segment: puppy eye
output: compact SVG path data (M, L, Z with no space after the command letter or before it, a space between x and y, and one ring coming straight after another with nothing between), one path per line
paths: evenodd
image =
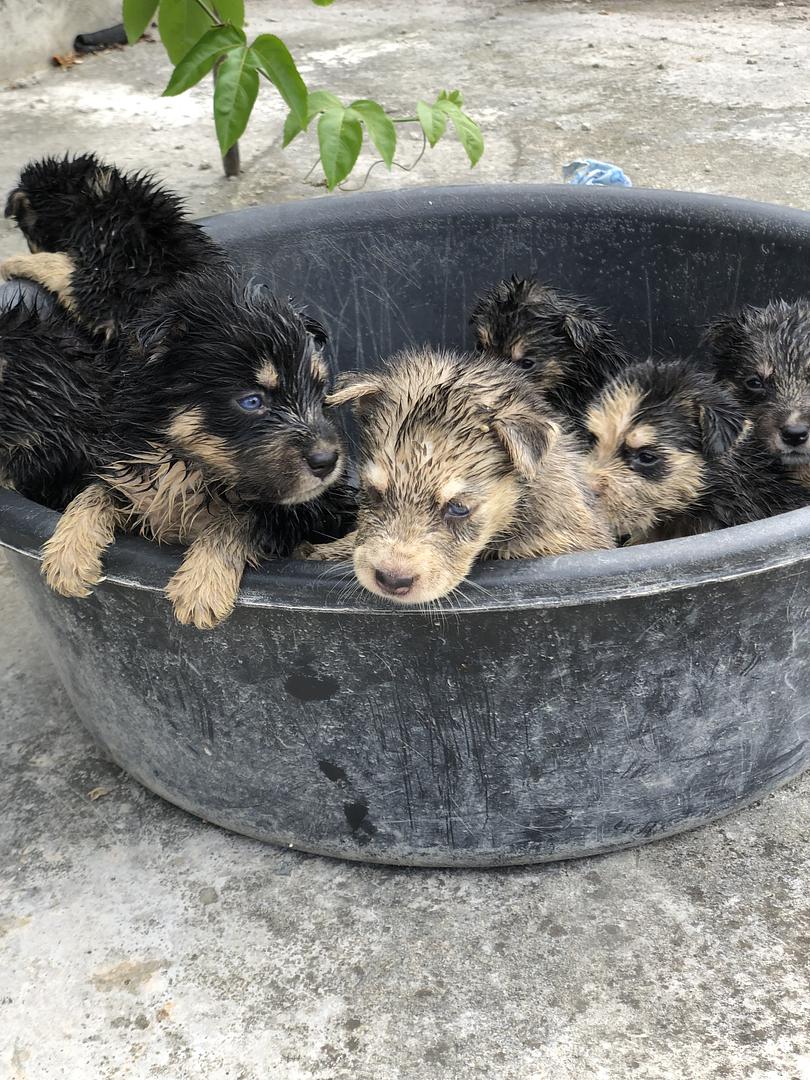
M244 412L256 412L264 408L265 402L263 395L254 393L242 397L236 400L238 405Z
M660 460L660 456L651 450L641 449L635 455L635 459L637 463L643 466L651 466L656 464Z
M520 369L527 371L531 370L537 365L533 359L525 357L515 362Z
M457 520L466 518L472 513L471 508L454 500L450 500L444 507L443 512L444 517Z
M372 506L379 506L383 500L383 494L378 488L371 486L367 486L365 489L365 494L369 504Z
M747 378L744 383L747 389L757 391L765 389L765 385L763 379L758 375L754 375Z

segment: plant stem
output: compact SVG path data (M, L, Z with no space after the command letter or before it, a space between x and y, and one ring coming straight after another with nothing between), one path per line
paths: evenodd
M408 117L404 118L390 118L393 123L414 123L419 122L418 117Z
M238 140L226 153L222 158L224 171L226 177L234 177L240 175L241 169L239 144Z
M203 0L194 0L211 21L214 26L219 26L224 25L221 20L207 5Z

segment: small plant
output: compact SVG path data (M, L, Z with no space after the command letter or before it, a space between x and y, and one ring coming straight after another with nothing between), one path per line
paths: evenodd
M322 89L309 92L285 43L273 34L260 34L249 46L244 31L244 0L123 0L123 17L130 44L137 41L156 15L162 43L175 67L163 96L173 96L189 90L213 70L215 82L213 100L215 127L227 173L238 172L238 141L247 125L258 94L261 78L272 84L290 110L284 125L283 143L285 147L317 120L319 158L329 191L343 182L353 171L366 135L389 170L395 162L398 124L419 124L426 144L433 148L447 131L448 123L453 127L473 167L479 160L485 147L479 126L462 110L463 100L458 90L440 92L434 102L418 101L414 116L393 117L376 101L361 98L346 105L335 95ZM334 0L312 0L317 6L328 7Z

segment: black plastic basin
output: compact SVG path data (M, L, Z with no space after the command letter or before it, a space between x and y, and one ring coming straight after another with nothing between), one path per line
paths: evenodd
M697 825L757 798L809 766L808 639L810 509L715 534L632 549L480 566L462 604L431 616L344 594L320 564L280 563L246 575L238 609L225 625L208 633L176 625L161 590L177 564L178 553L130 537L119 540L109 558L107 579L89 600L67 600L49 592L39 579L36 553L58 516L9 493L1 493L0 533L76 710L111 757L149 788L209 821L277 843L345 858L426 865L495 865L566 858L632 845ZM306 300L331 328L342 367L373 366L379 357L408 342L465 343L467 312L479 288L511 272L538 276L604 305L634 349L692 349L707 318L740 303L801 295L810 266L810 217L799 212L727 199L633 190L508 186L416 190L253 209L212 219L206 225L240 262L279 290Z

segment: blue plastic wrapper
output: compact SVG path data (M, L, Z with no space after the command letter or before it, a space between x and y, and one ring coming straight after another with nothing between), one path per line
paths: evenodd
M597 161L592 159L585 159L573 161L563 166L562 172L564 181L571 184L580 185L619 186L632 187L632 183L621 168L611 163Z

